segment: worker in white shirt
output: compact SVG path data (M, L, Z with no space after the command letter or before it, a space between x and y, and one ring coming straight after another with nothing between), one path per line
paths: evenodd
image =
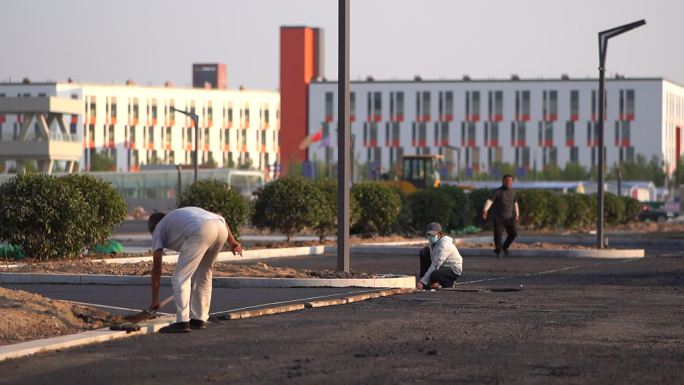
M153 266L151 276L152 302L149 309L157 309L159 305L159 291L163 253L164 248L178 251L179 255L172 281L176 311L176 322L159 330L163 333L184 333L194 329L202 329L206 328L211 300L212 288L212 265L223 246L227 241L233 253L242 255L242 247L235 239L223 217L197 207L183 207L172 211L167 214L155 213L148 218L148 229L152 235L153 247Z
M420 274L421 278L417 284L417 289L433 289L453 287L456 280L462 275L462 258L455 245L452 238L444 234L439 223L434 222L427 225L426 234L428 239L429 245L422 249L420 253Z

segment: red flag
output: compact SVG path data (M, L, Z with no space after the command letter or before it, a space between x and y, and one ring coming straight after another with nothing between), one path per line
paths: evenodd
M303 150L310 146L313 143L315 143L319 141L323 138L322 133L322 129L320 129L308 137L307 137L301 142L299 146L300 150Z

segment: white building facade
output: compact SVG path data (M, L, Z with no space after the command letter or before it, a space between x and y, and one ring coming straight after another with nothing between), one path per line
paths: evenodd
M82 108L78 113L64 116L63 125L71 136L82 142L83 150L78 163L79 170L89 170L94 154L102 152L114 160L116 171L137 171L144 164L169 164L192 165L195 140L195 130L191 119L173 110L173 108L193 112L199 116L199 164L209 164L219 167L240 167L264 170L279 159L279 120L280 96L277 91L227 90L212 89L138 86L134 84L118 85L65 83L0 84L0 103L7 101L4 105L14 105L21 102L21 98L61 100L67 99L79 101ZM0 140L4 142L16 141L22 132L23 114L0 113ZM17 162L0 153L0 161L4 161L6 170L16 166ZM57 125L48 123L47 131L54 130ZM35 128L36 132L41 129L36 122Z
M533 169L542 170L551 163L563 168L568 162L575 162L589 169L597 165L598 128L597 79L516 80L412 81L377 81L351 82L351 126L355 161L361 164L367 163L378 172L388 172L397 166L402 154L443 154L445 167L443 173L453 176L460 172L467 176L477 172L493 172L498 162L514 164L519 177ZM606 165L610 166L621 161L633 161L639 153L649 160L655 156L670 175L682 153L684 118L684 87L661 78L607 79L604 141L606 146ZM322 131L322 139L308 148L309 160L333 163L337 161L337 84L333 82L314 82L309 87L309 135Z

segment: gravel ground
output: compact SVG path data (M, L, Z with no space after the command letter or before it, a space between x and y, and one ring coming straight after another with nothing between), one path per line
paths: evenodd
M345 305L243 320L214 323L209 329L184 335L152 335L111 342L0 363L1 383L13 384L46 383L150 384L225 383L256 384L435 384L679 384L684 373L684 260L680 255L627 261L571 260L518 258L509 260L471 259L458 290L417 293ZM491 288L518 290L500 292Z

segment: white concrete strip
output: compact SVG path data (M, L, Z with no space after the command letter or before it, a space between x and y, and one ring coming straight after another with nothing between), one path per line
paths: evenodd
M369 290L362 290L346 292L327 295L316 296L284 301L275 302L263 304L244 307L238 308L215 312L210 313L210 316L212 316L234 312L239 311L274 305L279 305L296 302L304 302L316 299L327 298L346 295L355 294L360 294L377 291L374 289Z
M319 255L336 252L336 246L321 246L310 246L245 250L242 256L233 255L232 252L221 252L217 258L217 262L256 260L287 257ZM402 255L417 254L416 249L427 242L422 239L397 242L373 243L352 245L349 250L354 253L365 254L398 254ZM139 256L133 257L95 259L94 262L115 263L131 263L148 262L152 260L152 256ZM463 237L454 239L454 243L458 245L465 242L470 243L485 243L491 241L491 237ZM177 262L178 254L174 253L169 253L164 256L164 263L173 264Z
M243 277L213 277L213 286L221 288L276 288L299 287L361 287L384 288L409 288L415 286L415 276L401 276L381 275L375 278L357 279L335 278L330 279L324 278L265 278ZM0 273L0 284L98 284L136 286L150 285L150 276L91 275L11 273ZM164 275L161 279L161 286L171 286L171 277Z
M411 288L415 287L415 277L411 276L398 276L394 277L383 277L359 279L335 278L276 278L228 277L215 277L213 281L213 287L234 288L275 288L298 287L361 287L384 288Z
M58 350L90 344L108 341L112 340L157 332L160 328L165 326L174 321L173 317L166 317L157 319L144 325L139 332L112 331L106 328L68 335L39 340L35 340L12 345L0 346L0 362L9 359L24 357L39 353Z
M578 258L618 259L633 258L641 258L645 257L645 253L644 249L575 249L571 250L557 249L511 249L509 252L509 257L555 257ZM465 257L495 257L492 248L458 248L461 255Z

